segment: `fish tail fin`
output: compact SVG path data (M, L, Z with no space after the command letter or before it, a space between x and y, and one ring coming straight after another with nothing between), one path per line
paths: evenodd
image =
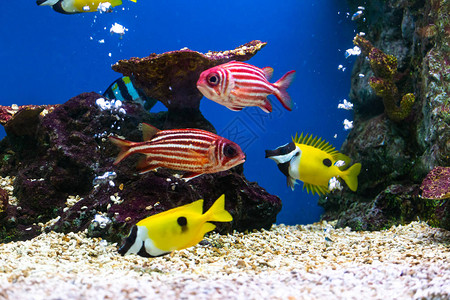
M127 140L112 136L110 136L109 139L111 142L120 148L120 151L116 159L113 164L116 165L121 161L133 153L130 151L130 149L134 144L134 142L128 141Z
M205 214L206 220L208 221L225 222L229 222L233 220L232 216L229 212L225 210L225 195L223 195L219 197Z
M293 104L290 96L287 92L286 90L290 85L294 79L295 77L295 71L293 70L288 72L281 78L276 82L273 84L277 89L277 93L274 94L281 103L287 110L292 111Z
M347 170L343 171L342 176L341 176L346 183L347 185L350 189L351 190L355 192L357 190L358 184L357 176L358 176L361 170L361 164L359 163L355 163L355 164L348 168Z

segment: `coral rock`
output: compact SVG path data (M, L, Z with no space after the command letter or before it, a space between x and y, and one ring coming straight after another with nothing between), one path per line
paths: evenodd
M423 198L441 200L450 198L450 167L442 167L438 166L431 170L423 181L421 185L422 195Z
M281 208L281 202L279 198L268 193L256 184L248 182L243 175L243 167L239 166L227 171L211 174L203 175L186 182L173 176L173 172L165 169L140 175L136 173L136 163L141 155L132 155L116 166L112 165L119 150L107 138L109 134L121 135L135 141L142 141L142 132L138 129L140 123L145 122L160 128L162 122L157 114L150 114L138 103L123 102L120 109L112 108L105 110L96 104L101 95L94 93L84 93L62 104L44 117L34 118L35 138L17 139L6 138L2 144L10 143L9 147L15 149L10 159L2 165L2 175L16 176L14 183L14 194L17 198L18 205L9 205L6 216L0 219L0 227L6 229L0 236L0 241L24 239L30 238L40 233L41 227L32 224L43 223L46 230L53 230L67 232L87 229L91 236L100 236L119 243L127 235L131 226L144 217L204 198L206 210L222 194L226 194L226 208L233 216L233 223L218 223L217 230L224 233L236 230L244 231L253 229L270 228Z
M5 215L8 207L8 202L9 196L6 190L0 188L0 219Z
M356 39L363 55L357 58L352 74L351 101L354 105L354 126L340 150L365 166L358 177L358 189L356 193L344 189L320 198L318 203L326 209L323 218L327 220L338 220L338 226L350 226L356 230L377 230L398 224L404 224L418 218L434 226L450 229L450 201L424 198L433 182L429 182L420 189L420 184L431 170L437 166L450 166L450 48L449 19L450 7L446 1L432 1L374 0L365 2L364 22L356 22L357 32L366 32L364 40L359 35ZM349 6L355 12L361 1L349 0ZM440 195L444 193L433 189L433 193ZM386 55L375 47L393 55ZM405 120L400 122L392 122L392 120ZM358 74L366 74L361 79ZM415 95L407 93L414 90Z
M248 60L267 44L260 41L252 41L233 50L218 52L209 52L205 54L185 48L178 51L173 51L161 54L153 54L144 58L132 58L128 60L121 60L112 66L113 70L121 73L126 76L133 76L137 87L141 88L147 96L161 101L169 110L190 108L194 110L198 110L201 98L203 97L196 87L196 83L201 72L207 69L227 62L232 60L243 61Z
M396 85L397 77L397 58L394 56L385 54L380 50L376 48L367 40L359 35L354 38L354 44L361 48L362 53L369 58L370 65L374 73L375 77L370 78L369 83L378 96L382 97L386 113L390 119L398 123L408 117L411 112L415 99L414 94L410 93L403 96L398 106L397 102L400 98L400 94Z
M52 110L59 105L26 105L20 106L15 105L11 106L0 106L0 124L5 126L5 131L19 136L26 135L33 135L36 129L33 125L37 124L37 118L46 114L52 111Z

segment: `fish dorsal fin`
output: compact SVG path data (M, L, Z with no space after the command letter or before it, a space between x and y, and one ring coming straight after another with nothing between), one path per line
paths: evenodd
M308 145L323 151L330 154L331 155L335 156L334 155L339 153L335 148L326 141L322 139L308 134L304 135L302 132L300 136L298 136L298 133L296 133L295 137L292 138L294 142L294 143Z
M262 70L265 76L268 81L272 78L274 69L270 67L265 67L263 68L262 69Z
M155 127L151 125L146 123L142 123L141 126L143 134L143 140L146 141L152 139L160 130Z
M204 200L202 199L200 199L198 200L183 206L182 205L183 211L188 212L192 212L201 215L203 214L203 204Z
M199 215L199 216L203 214L203 199L201 199L188 204L187 204L167 210L163 212L158 213L150 217L151 219L147 218L142 220L137 223L138 227L140 225L145 225L147 222L156 220L154 219L156 218L161 219L166 217L167 216L176 216L177 218L181 216L190 215L194 214L195 215Z
M225 195L223 194L216 200L207 212L205 212L205 217L207 221L228 222L232 221L233 219L231 215L228 211L225 210Z

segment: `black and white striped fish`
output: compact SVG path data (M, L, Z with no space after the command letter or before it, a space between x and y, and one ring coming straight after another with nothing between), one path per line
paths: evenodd
M124 76L114 81L106 90L102 95L110 99L114 99L124 101L133 101L141 104L144 108L148 110L152 108L156 104L157 100L149 97L140 89L136 87L132 78L127 76Z

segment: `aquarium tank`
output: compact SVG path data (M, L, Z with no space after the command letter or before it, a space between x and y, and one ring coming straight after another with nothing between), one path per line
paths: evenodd
M260 68L271 66L274 70L272 83L291 70L296 70L296 77L288 90L293 102L293 111L286 111L273 95L271 100L274 110L270 115L255 107L248 107L238 113L205 98L201 102L201 111L221 135L239 144L247 157L244 167L244 174L249 181L254 181L283 200L283 208L277 217L277 222L289 224L303 224L318 221L322 210L317 204L318 196L309 194L299 186L293 191L286 185L286 179L271 161L264 158L264 150L271 149L290 142L295 134L304 132L323 138L339 149L348 132L343 120L352 121L352 112L337 108L348 97L352 58L346 59L345 50L353 47L354 25L345 2L327 1L300 2L288 1L276 7L270 2L228 1L214 7L203 2L175 1L169 3L154 1L141 1L133 2L125 0L121 6L114 7L111 13L84 13L67 15L55 12L50 6L38 6L33 3L19 2L9 4L9 8L18 14L3 14L1 39L4 70L2 77L3 92L0 100L2 105L59 104L83 92L93 92L103 93L110 84L122 75L111 70L111 65L119 60L188 48L200 52L229 50L253 40L267 41L267 46L247 62ZM155 112L167 109L159 103L149 110ZM115 32L117 25L123 26L122 31Z

